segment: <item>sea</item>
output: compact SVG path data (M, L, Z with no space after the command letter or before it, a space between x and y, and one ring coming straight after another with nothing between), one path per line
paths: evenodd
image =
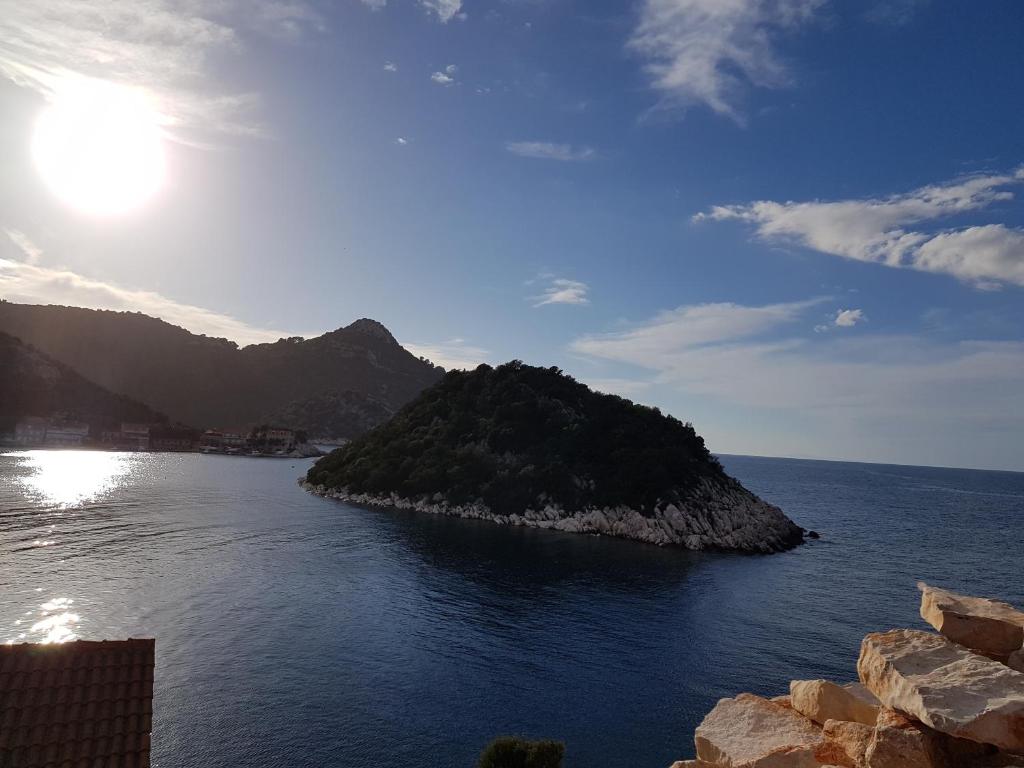
M791 679L853 680L860 641L867 632L899 627L926 628L918 614L917 580L1024 605L1024 474L723 455L726 471L821 537L788 553L764 556L695 553L614 539L511 527L409 512L361 508L307 494L296 483L311 461L177 454L113 453L66 450L0 454L0 642L156 637L153 752L155 766L226 767L472 768L486 742L504 733L564 741L567 768L661 768L693 754L693 730L718 699L746 690L767 696L785 693Z

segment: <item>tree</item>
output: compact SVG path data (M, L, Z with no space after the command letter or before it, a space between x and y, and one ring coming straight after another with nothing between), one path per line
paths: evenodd
M562 742L547 740L530 741L523 738L507 736L497 738L488 745L482 753L478 762L478 768L560 768L565 748Z

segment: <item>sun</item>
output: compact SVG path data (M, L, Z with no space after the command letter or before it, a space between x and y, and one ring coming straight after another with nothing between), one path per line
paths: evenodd
M80 79L68 83L57 91L52 102L39 117L33 136L32 152L35 163L46 184L59 199L83 213L104 216L121 214L141 206L157 191L163 181L165 161L159 114L141 90L95 80Z

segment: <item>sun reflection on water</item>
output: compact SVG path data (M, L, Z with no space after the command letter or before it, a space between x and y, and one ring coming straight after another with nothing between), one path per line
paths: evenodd
M19 633L7 640L9 644L22 642L61 643L76 639L75 628L81 620L80 615L70 610L74 601L69 598L54 598L39 606L38 614L40 618L32 623L28 630ZM14 622L15 629L20 629L22 624L32 619L24 620L19 619ZM37 611L27 611L25 616L34 616Z
M28 492L43 502L53 506L68 507L90 501L117 487L125 476L131 471L133 458L130 454L93 451L29 451L24 454L24 464L31 473L21 481Z

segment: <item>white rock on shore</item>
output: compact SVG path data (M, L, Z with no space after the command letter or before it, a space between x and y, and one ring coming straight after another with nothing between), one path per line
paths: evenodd
M867 635L863 641L857 669L864 687L854 683L843 686L824 680L792 681L789 694L767 699L747 694L720 700L695 731L696 759L675 763L672 768L1024 768L1024 675L997 661L975 653L933 633L905 629ZM958 612L965 612L985 600L956 595ZM1017 609L1001 604L996 613L1003 618ZM976 614L988 616L989 607L984 605Z
M1024 613L1005 603L989 599L965 596L918 582L918 588L922 593L920 611L922 618L947 638L980 654L1004 663L1008 661L1011 655L1019 654L1024 643Z
M697 758L713 765L728 768L818 768L821 764L814 755L823 740L821 732L813 723L793 710L751 694L740 694L735 698L721 699L696 730L695 739Z
M761 500L734 481L719 484L702 479L682 506L671 504L659 507L650 516L626 507L567 511L555 506L526 510L521 514L501 515L480 504L454 505L439 497L429 500L412 500L393 495L384 496L358 493L300 482L309 491L330 498L361 505L398 508L466 518L483 519L502 524L551 529L568 532L608 535L660 545L677 545L693 550L718 549L762 553L776 552L788 549L802 541L802 532L780 509Z
M848 721L870 725L874 725L879 709L879 703L876 697L859 683L851 683L841 686L827 680L812 680L808 681L792 681L790 685L790 703L795 710L819 724L824 724L827 720Z
M986 657L972 653L939 635L915 630L894 630L889 632L869 634L864 640L857 666L862 683L886 706L900 711L937 730L957 737L994 745L1010 752L1024 752L1024 675Z

